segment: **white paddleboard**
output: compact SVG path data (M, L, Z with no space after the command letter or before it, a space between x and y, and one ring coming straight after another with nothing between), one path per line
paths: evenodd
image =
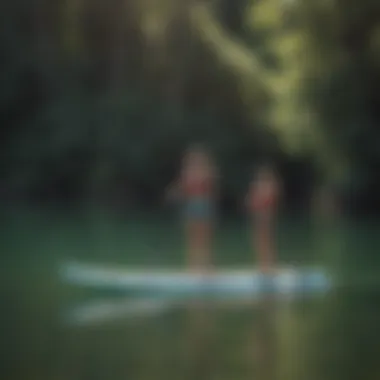
M126 291L130 290L154 292L177 294L184 293L192 294L203 293L221 293L254 294L270 291L275 293L316 292L326 291L331 285L331 280L325 272L317 268L279 269L273 275L265 275L256 270L217 270L208 275L176 270L139 268L131 269L112 268L100 265L94 265L75 262L68 262L61 266L60 271L61 277L68 283L80 286L104 289L122 290Z

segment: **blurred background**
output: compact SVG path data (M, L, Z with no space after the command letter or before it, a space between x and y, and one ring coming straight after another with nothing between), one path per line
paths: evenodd
M378 380L380 376L378 341L380 337L379 250L380 175L380 4L374 0L116 0L6 0L0 4L0 76L1 164L0 187L0 286L1 378L5 380L171 379L203 377L209 379L289 379ZM294 265L319 264L340 277L342 286L322 298L280 303L269 299L247 305L186 304L159 315L136 310L111 321L103 318L94 325L68 326L61 319L68 305L102 299L119 302L121 296L80 289L60 283L56 265L67 259L126 265L180 267L184 263L184 247L176 207L164 202L164 190L177 174L184 149L196 141L209 147L221 170L221 207L215 243L215 265L226 267L253 265L242 201L255 164L274 162L285 184L277 235L280 261Z

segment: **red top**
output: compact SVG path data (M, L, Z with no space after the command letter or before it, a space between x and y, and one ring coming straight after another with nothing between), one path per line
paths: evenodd
M197 178L199 179L193 178L184 178L183 185L184 192L186 196L208 196L211 194L212 190L212 182L211 178Z
M275 207L276 203L276 195L274 190L264 192L259 190L260 189L253 189L251 192L249 202L249 207L251 211L258 212L262 212L269 211Z

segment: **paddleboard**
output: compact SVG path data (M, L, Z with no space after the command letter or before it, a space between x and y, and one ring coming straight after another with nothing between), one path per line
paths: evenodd
M179 294L196 294L200 293L229 294L256 294L264 292L283 293L293 293L302 292L306 293L315 292L322 292L328 290L332 284L330 277L323 270L316 268L285 268L277 269L274 274L269 275L263 274L256 270L241 269L237 270L216 270L209 274L205 274L174 270L140 268L130 269L114 268L100 265L69 262L62 265L60 269L61 276L64 281L73 285L92 288L117 290L122 291L144 291L152 293Z

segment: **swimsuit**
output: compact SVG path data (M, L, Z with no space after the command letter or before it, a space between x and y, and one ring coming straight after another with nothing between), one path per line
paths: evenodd
M200 197L198 198L194 198L186 200L183 209L184 217L188 219L199 219L204 220L211 219L213 216L215 211L213 202L209 199L204 197Z
M268 222L273 215L274 210L276 206L276 199L275 194L271 191L265 192L264 194L260 194L260 190L255 190L251 196L250 208L257 221Z
M211 219L214 215L215 210L214 203L210 195L211 191L211 181L207 179L207 180L188 181L188 183L185 182L185 198L183 208L184 217L188 219L199 219L204 220Z

